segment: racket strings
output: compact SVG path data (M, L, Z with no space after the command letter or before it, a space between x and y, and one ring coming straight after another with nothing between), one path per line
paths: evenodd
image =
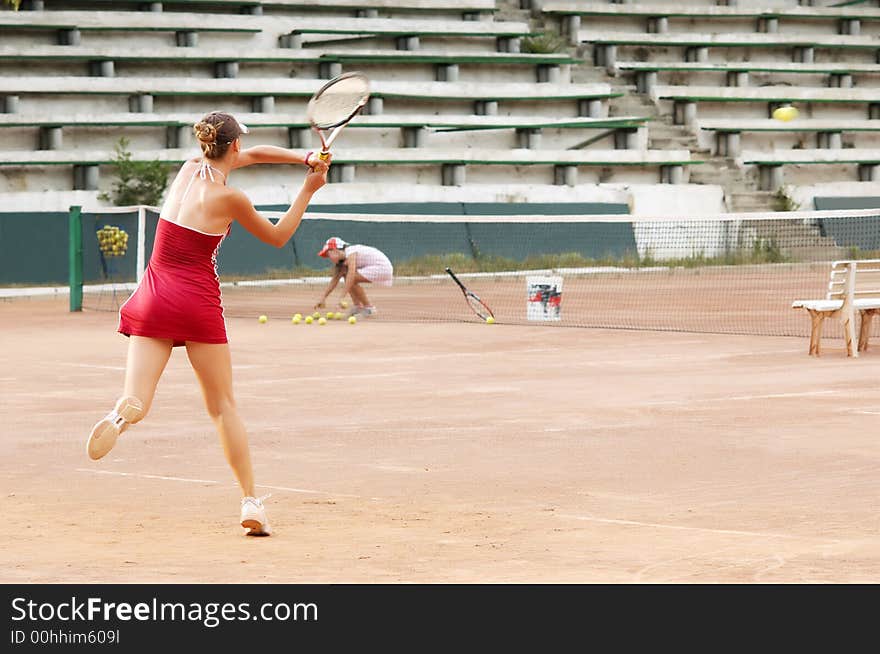
M350 118L355 111L363 105L369 94L367 86L361 79L340 80L341 81L325 89L323 93L313 99L310 105L310 114L312 122L319 127L332 127Z
M491 311L479 299L469 294L466 297L470 307L478 316L484 320L492 315Z

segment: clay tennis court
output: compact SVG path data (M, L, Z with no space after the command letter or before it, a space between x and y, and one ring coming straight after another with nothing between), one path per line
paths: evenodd
M367 322L293 326L288 319L229 319L238 404L249 429L259 493L273 493L267 503L275 535L267 539L247 539L238 525L239 496L183 350L175 350L148 418L125 433L108 457L93 463L84 452L90 426L110 408L121 388L127 339L115 333L116 315L108 312L68 313L66 298L0 301L3 362L0 368L2 502L6 527L0 540L2 582L359 582L574 582L645 583L880 582L880 342L856 360L844 357L841 339L827 339L821 359L809 358L806 338L448 323Z

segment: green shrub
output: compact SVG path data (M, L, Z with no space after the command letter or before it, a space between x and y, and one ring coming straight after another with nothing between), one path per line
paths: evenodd
M521 43L521 51L525 53L538 54L549 54L563 52L566 48L566 42L560 35L554 32L545 32L538 35L524 38Z
M114 167L117 177L110 194L104 193L99 195L100 200L111 201L115 206L148 205L157 206L161 203L163 195L168 183L168 179L171 168L169 164L159 161L132 161L131 153L128 149L129 141L123 137L115 145L116 157L114 161Z
M795 211L800 209L801 205L797 202L788 194L784 188L779 188L774 196L774 210L782 212Z

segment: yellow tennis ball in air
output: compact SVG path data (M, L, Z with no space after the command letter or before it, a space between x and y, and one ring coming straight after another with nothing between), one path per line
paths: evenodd
M324 325L327 323L327 319L324 317L322 317L318 319L318 324L320 325Z
M486 318L486 323L489 324L494 324L495 322L495 321L494 317L490 316Z
M268 321L268 317L265 315L260 315L258 319L259 323L265 323Z
M357 320L355 316L350 316L348 319L349 324L353 324L352 325L356 324Z
M794 107L790 105L785 105L775 109L772 114L774 119L786 122L790 121L798 117L799 111Z
M306 324L312 324L314 319L313 318L310 314L309 316L306 316L305 321Z

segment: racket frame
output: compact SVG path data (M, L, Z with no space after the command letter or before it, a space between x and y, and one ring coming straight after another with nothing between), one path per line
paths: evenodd
M491 316L494 320L494 315L492 311L484 301L477 295L468 289L459 279L448 266L445 270L460 288L464 296L469 307L474 313L484 321ZM485 315L478 310L471 301L471 299L475 300L478 304L485 311Z
M369 86L369 80L364 74L356 71L352 71L335 77L323 85L312 97L310 101L310 105L324 93L329 88L341 81L355 77L363 79L367 86L367 91L361 101L347 117L333 124L320 127L316 124L309 114L309 120L313 129L317 134L321 142L322 148L318 157L325 161L329 155L329 151L330 147L341 131L363 108L367 103L370 97ZM329 129L333 129L325 139L323 132Z

